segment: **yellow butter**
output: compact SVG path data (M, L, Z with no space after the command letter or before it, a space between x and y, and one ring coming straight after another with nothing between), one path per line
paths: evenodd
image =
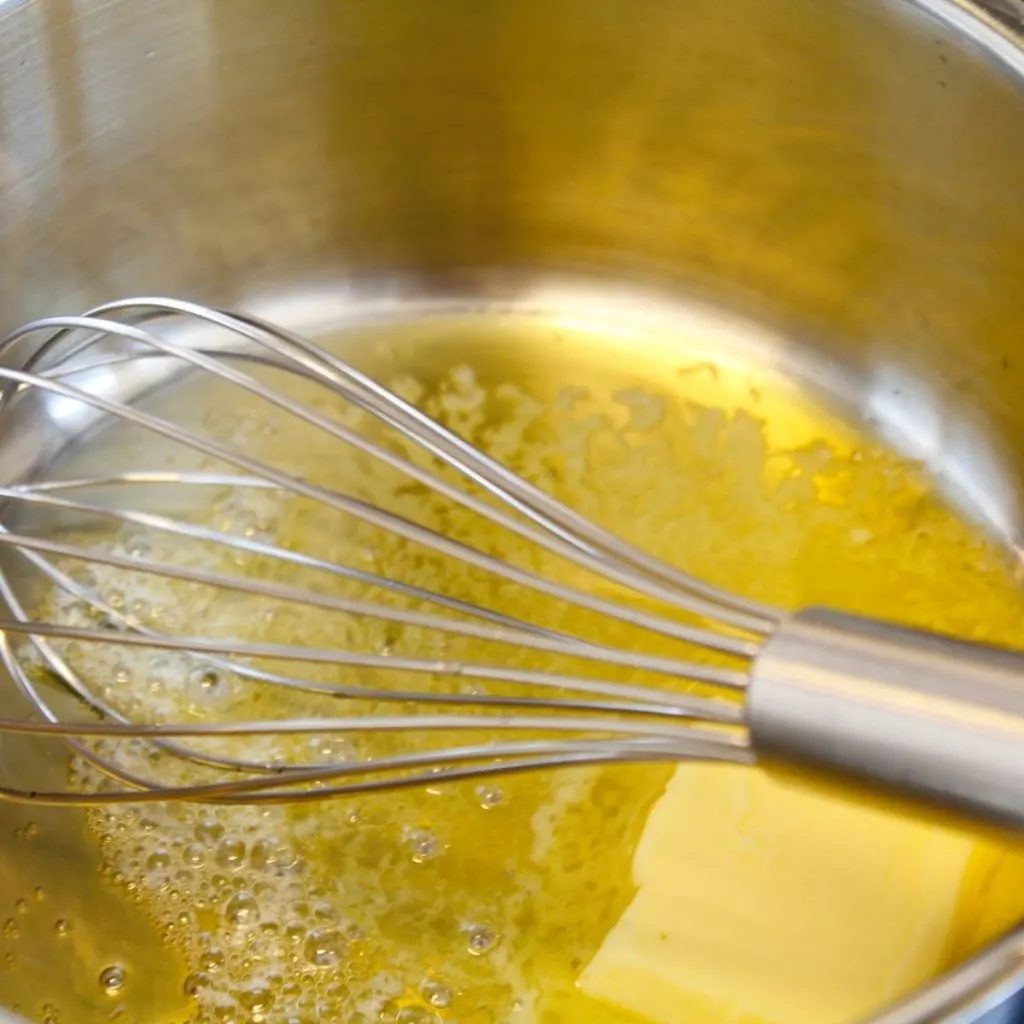
M681 766L651 813L633 864L637 895L579 980L585 993L662 1024L739 1024L850 1024L937 974L951 958L988 937L1024 906L1023 859L1007 860L998 847L967 834L789 785L758 771L714 765ZM964 906L976 902L965 889L996 886L1015 894L993 918L964 912Z

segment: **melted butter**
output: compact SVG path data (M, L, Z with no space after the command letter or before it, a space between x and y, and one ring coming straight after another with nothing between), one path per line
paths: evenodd
M140 1024L182 1020L232 1022L324 1021L488 1024L492 1021L619 1022L623 1015L578 993L575 980L632 897L629 866L646 814L671 772L661 766L564 770L297 806L116 808L89 818L101 870L83 882L83 919L115 895L148 920L126 917L120 926L137 935L115 1003ZM741 593L789 608L818 603L975 638L1024 646L1021 593L1003 556L937 500L915 467L871 443L800 391L763 369L708 362L696 338L635 339L621 333L511 318L425 322L402 329L373 329L342 339L344 355L576 509L678 566ZM447 561L320 505L261 491L232 490L205 495L189 512L203 523L405 580L571 632L657 652L674 646ZM87 582L154 628L273 642L420 653L529 667L586 669L599 676L661 686L664 681L431 633L96 568ZM208 434L317 483L354 494L534 570L609 594L613 588L522 544L335 441L242 394L226 402L216 387L192 402ZM156 720L338 712L338 702L251 684L186 657L83 647L67 656L118 707ZM964 885L962 922L949 937L950 962L967 953L1024 908L1024 862L1009 850ZM378 595L332 577L127 529L98 539L121 549L362 597ZM394 737L322 737L232 743L231 753L296 760L354 758L397 748ZM307 666L301 673L318 679L439 688L472 684ZM319 410L373 436L386 436L359 412L291 381L289 388ZM21 1007L37 1016L83 1013L54 970L53 993ZM47 611L66 621L89 621L90 612L71 597L50 594ZM194 781L202 771L163 759L156 767L163 781ZM136 437L123 439L118 458L141 467L148 450ZM98 976L90 1012L98 1021L115 1005ZM153 771L145 752L132 748L120 755L131 768ZM24 938L3 937L3 950L26 954ZM14 991L10 972L0 972L0 997ZM172 992L150 987L153 978L173 979ZM405 454L426 465L425 456L391 438ZM79 764L76 784L96 781ZM67 955L40 943L51 958ZM381 710L359 701L354 711Z

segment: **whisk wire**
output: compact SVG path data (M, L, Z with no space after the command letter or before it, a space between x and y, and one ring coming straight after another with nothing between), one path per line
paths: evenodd
M367 523L457 560L545 594L683 640L731 653L748 656L756 649L751 642L644 613L544 578L373 505L287 474L211 440L203 439L168 421L60 382L0 366L0 378L32 385L87 404L250 473L293 493L355 516ZM704 615L713 614L711 609L688 601L685 610ZM603 574L612 579L620 575L609 568ZM629 585L627 575L615 581ZM658 592L647 588L650 596L658 596Z
M518 476L399 397L310 340L251 316L225 313L178 300L138 299L101 305L81 318L58 318L29 324L21 331L65 329L75 320L85 321L137 308L156 316L171 310L234 332L297 365L341 397L381 420L542 527L542 532L520 533L526 538L547 548L557 539L565 545L560 552L571 559L570 550L588 558L587 566L602 575L628 565L635 571L620 581L642 592L646 578L668 580L673 588L658 587L651 595L670 602L680 602L680 591L710 600L696 606L735 626L762 632L781 619L777 610L742 598L668 566L604 530ZM243 375L229 369L196 349L188 349L133 327L121 325L125 336L212 371L350 443L387 462L392 456L385 450ZM524 525L501 515L493 506L484 505L403 459L396 459L394 465L454 501L476 510L516 533L527 529ZM98 324L78 323L87 329Z
M0 542L50 585L80 603L101 627L35 621L5 571L0 571L0 593L11 615L0 623L0 654L18 690L43 721L0 719L0 732L64 740L100 782L63 792L0 787L0 797L68 805L177 799L217 802L297 801L550 767L697 758L748 763L752 756L742 695L749 665L782 614L680 572L592 523L313 341L257 319L174 300L143 298L106 304L79 316L40 319L0 338L0 359L24 343L33 347L19 365L0 365L0 415L25 397L48 395L73 402L232 468L233 473L136 471L66 479L37 479L0 487L0 510L34 508L127 526L377 590L381 599L369 600L192 564L180 564L0 527ZM656 612L555 580L367 501L296 475L185 426L89 388L89 374L140 360L166 360L245 392L516 537L530 550L543 551L673 613ZM719 661L654 653L575 636L405 581L141 508L85 500L81 494L110 487L123 496L144 485L267 492L308 501L550 599L714 655ZM171 635L154 628L60 566L68 560L308 609L558 657L715 689L717 697L566 672L519 667L502 656L491 662L325 647ZM231 677L312 696L399 708L393 714L356 713L250 721L141 724L99 695L59 646L70 642L177 653ZM384 754L349 762L281 763L247 748L240 757L211 744L231 738L351 734L440 736L469 730L485 736L478 744ZM294 375L357 408L481 492L476 494L244 371L245 365ZM515 692L456 692L307 678L262 667L260 662L493 683ZM68 721L43 692L11 638L22 635L48 673L75 696L95 721ZM106 745L140 743L154 757L190 762L199 775L139 774ZM186 323L202 328L198 345L164 336ZM504 731L551 733L545 740L504 740ZM100 351L108 340L129 347L128 351Z

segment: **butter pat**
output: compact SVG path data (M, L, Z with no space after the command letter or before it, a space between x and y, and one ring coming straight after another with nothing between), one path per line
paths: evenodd
M714 765L681 765L650 815L632 867L638 893L582 975L580 985L587 994L662 1024L738 1024L850 1024L936 974L945 964L962 886L978 840L933 824L901 819L874 808L785 784L760 771Z

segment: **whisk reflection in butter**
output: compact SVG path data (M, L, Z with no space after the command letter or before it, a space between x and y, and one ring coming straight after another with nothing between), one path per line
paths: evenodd
M90 426L116 420L191 450L217 465L217 471L139 471L65 479L39 478L0 489L7 510L33 509L130 526L265 561L283 581L222 571L217 559L186 565L3 527L0 540L45 581L88 606L99 627L36 621L7 571L0 578L0 591L10 610L0 651L13 680L40 720L3 720L2 729L64 739L108 780L89 792L4 789L4 798L75 804L186 798L214 802L304 801L399 786L565 765L701 758L752 764L762 751L870 779L874 783L1018 825L1024 818L1024 677L1019 656L829 614L787 615L687 575L614 536L540 490L315 343L260 320L165 298L114 302L82 316L40 320L10 334L0 347L6 355L31 347L17 368L1 368L0 418L15 416L21 403L43 400L88 412ZM441 498L517 536L526 552L541 550L614 589L615 598L533 571L351 494L321 485L102 390L130 367L166 381L174 369L202 374L256 398ZM224 490L275 492L317 504L460 564L602 617L681 648L677 657L560 632L397 579L143 508L138 495ZM282 603L324 614L479 641L495 651L486 663L338 647L248 643L160 631L63 567L67 559ZM198 658L210 671L308 694L396 707L392 713L165 723L127 715L102 696L98 680L83 677L54 641L162 649ZM233 737L347 734L417 736L408 749L353 761L308 763L241 757L215 743ZM355 430L311 401L292 398L280 384L282 373L361 410L425 456L420 460ZM197 765L197 776L180 786L128 769L95 740L141 742ZM497 685L499 692L378 687L303 676L303 665ZM29 663L35 660L94 713L88 720L66 720ZM307 572L321 573L379 592L374 601L322 592L304 581ZM572 672L521 668L501 656L512 647L570 660ZM655 679L644 686L605 678L608 668ZM10 639L27 636L32 659ZM115 495L115 501L89 500L98 492ZM470 743L451 739L464 732L478 736Z

